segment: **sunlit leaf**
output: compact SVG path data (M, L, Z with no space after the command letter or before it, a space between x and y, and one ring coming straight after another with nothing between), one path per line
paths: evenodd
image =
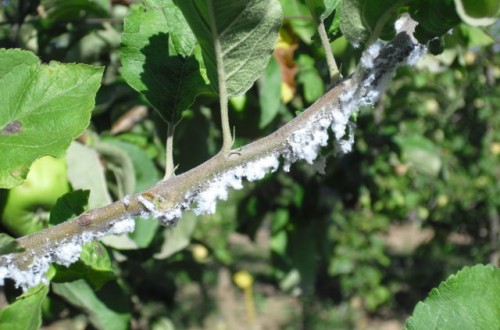
M402 2L396 2L392 0L344 0L341 8L340 27L343 34L353 45L358 46L366 41L374 33L379 37L385 39L390 38L394 33L394 23L397 18L397 9L398 5L402 5ZM382 23L381 27L377 26Z
M134 144L110 138L111 139L105 139L106 143L110 144L119 148L127 154L131 161L134 169L135 177L135 188L134 192L140 192L152 186L159 181L160 177L159 173L154 164L145 151L136 145Z
M302 54L298 57L297 61L299 65L299 69L297 77L298 82L302 85L304 92L304 98L307 102L311 103L317 100L323 94L324 90L324 83L315 66L315 63L313 58L306 54Z
M103 69L81 64L63 64L55 62L42 65L37 57L32 53L15 49L6 50L2 49L0 53L0 88L3 96L0 101L0 157L2 164L0 171L0 187L8 188L21 184L25 179L31 163L36 159L44 155L62 156L72 140L81 134L89 123L91 111L94 106L94 99L101 80Z
M300 39L307 44L312 44L312 38L316 33L316 25L313 19L307 6L302 2L298 0L280 0L284 13L284 17L293 17L290 19L285 21L286 24L290 24L293 29L294 33L299 36ZM292 19L296 17L299 19Z
M259 101L261 110L261 114L259 123L259 127L262 128L268 125L277 115L281 104L280 100L281 84L282 81L281 76L280 66L275 59L271 59L262 76L259 81Z
M89 14L100 17L108 17L111 6L110 0L41 0L40 4L45 11L45 19L52 23L59 20L72 20L81 18L85 14Z
M398 144L402 151L404 160L409 162L410 165L418 171L425 174L433 176L437 176L441 168L441 162L439 150L434 144L433 142L420 135L413 135L409 136L396 136L394 141Z
M223 65L221 72L226 83L228 97L234 97L245 93L259 77L266 66L270 58L277 39L282 17L281 8L277 0L254 0L244 1L222 0L207 0L203 1L189 0L179 0L175 2L182 11L201 46L203 53L203 57L209 79L212 87L215 91L219 90L218 78L219 74L216 57L216 43L220 46Z
M68 178L73 188L76 189L90 190L89 203L88 201L89 208L101 207L111 203L111 197L107 189L106 180L104 174L104 169L102 164L96 151L77 142L73 142L68 150L66 158L68 165Z
M160 251L154 255L154 259L165 259L177 252L187 247L191 240L191 236L196 226L196 222L197 218L193 213L189 212L185 212L182 217L179 221L175 228L165 228L163 236L164 236L164 242L162 246Z
M455 6L452 0L432 1L434 0L423 0L416 2L412 2L409 8L409 11L413 19L414 19L419 23L415 31L415 37L421 42L426 42L436 37L440 37L460 22L460 19L455 9Z
M441 329L445 330L460 329L496 329L500 323L500 269L493 266L478 265L473 267L466 267L440 284L438 288L433 289L427 298L422 302L418 303L412 315L407 321L405 329L411 330L428 329Z
M203 75L203 69L196 57L201 57L201 51L194 36L178 8L169 0L148 0L143 5L134 6L131 14L125 21L122 42L122 74L126 81L135 89L143 94L165 120L175 124L181 117L182 112L188 109L198 95L209 91Z
M5 307L0 310L0 329L19 330L38 330L42 324L42 304L49 290L47 285L42 284L31 289L27 292L19 297L11 304Z
M4 233L0 233L0 256L3 255L18 252L22 252L24 249L19 246L14 238Z
M143 248L148 247L153 240L159 227L159 223L156 219L137 217L135 220L135 230L127 235L136 243L137 248Z
M71 304L85 312L88 316L90 321L96 329L116 330L128 329L129 325L130 315L127 304L127 299L124 299L122 290L116 284L116 282L111 282L96 293L84 279L72 282L64 283L54 283L52 286L53 292L62 297Z
M467 24L473 26L485 26L493 24L494 22L498 20L500 13L500 1L496 0L454 0L457 12L461 19Z
M324 20L329 16L330 16L335 9L341 4L341 0L306 0L306 3L310 10L317 19L318 20Z
M55 283L71 282L77 280L83 279L92 285L95 290L99 289L106 283L111 280L116 278L113 267L112 267L110 258L103 244L97 241L93 241L84 245L81 252L79 260L68 267L55 264L56 273L52 281Z
M49 223L51 225L56 225L70 219L75 217L84 212L86 205L87 207L90 191L88 190L78 190L67 193L59 198L56 203L51 210L50 214Z

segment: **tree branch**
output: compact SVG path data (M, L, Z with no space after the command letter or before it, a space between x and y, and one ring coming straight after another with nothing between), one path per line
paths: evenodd
M302 159L312 164L322 148L327 145L328 129L332 129L336 144L342 152L349 151L352 143L352 137L345 138L346 128L349 124L348 117L361 106L372 104L379 98L381 89L389 80L395 69L409 59L417 57L425 52L425 48L414 41L409 34L403 31L398 34L390 43L365 52L356 71L348 78L339 82L316 102L300 115L270 135L227 154L222 151L204 163L187 172L160 182L148 190L123 199L105 207L88 211L74 219L25 237L16 239L19 246L26 249L22 252L0 256L0 286L5 278L13 278L17 285L25 289L44 281L50 263L55 262L66 266L78 260L81 244L106 235L133 231L133 217L140 215L153 215L165 225L175 223L180 217L183 211L195 205L195 214L214 213L216 199L227 199L227 187L238 189L242 187L242 178L251 181L260 179L267 173L274 171L278 168L280 158L284 163L284 170L288 169L291 163ZM405 25L412 33L411 25Z

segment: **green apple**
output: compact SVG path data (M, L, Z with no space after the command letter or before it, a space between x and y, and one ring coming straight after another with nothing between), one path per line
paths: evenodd
M49 212L59 197L68 192L70 188L67 176L67 170L66 163L64 158L56 158L49 156L45 156L36 160L31 167L26 180L22 185L10 189L7 193L4 207L1 216L2 225L13 234L17 236L24 236L41 230L48 226Z

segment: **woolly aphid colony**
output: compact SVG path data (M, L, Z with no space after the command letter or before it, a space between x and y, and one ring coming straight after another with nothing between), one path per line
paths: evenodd
M258 159L229 169L220 173L214 178L195 189L186 193L182 202L163 209L156 203L139 194L137 200L144 208L142 215L153 216L164 224L175 223L184 211L194 206L194 211L197 215L215 213L217 200L226 200L228 196L228 189L242 189L244 179L251 181L262 179L266 174L276 171L280 166L280 157L285 171L289 171L291 164L299 160L304 160L308 163L317 166L320 172L324 169L325 159L319 155L321 148L326 146L331 135L334 139L335 151L341 154L351 151L354 140L353 132L354 124L349 121L350 116L361 107L374 104L377 100L397 67L403 64L414 64L426 51L425 47L411 40L409 36L404 34L401 48L396 42L385 45L381 42L374 43L363 53L356 71L350 78L341 83L342 92L332 101L317 103L322 105L309 117L306 110L301 116L307 116L307 120L297 129L288 134L283 148L265 155ZM38 284L47 282L46 275L51 263L55 263L68 266L78 260L83 244L104 236L127 233L134 230L134 218L127 216L112 223L107 230L89 231L67 238L55 247L49 243L41 258L39 250L29 266L20 269L14 261L15 254L0 256L0 286L7 277L13 279L17 285L25 290ZM130 196L121 200L126 207L130 202Z

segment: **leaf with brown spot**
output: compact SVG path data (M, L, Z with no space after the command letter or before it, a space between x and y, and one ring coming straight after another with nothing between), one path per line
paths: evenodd
M0 49L0 89L2 93L0 100L0 157L2 164L0 171L0 188L10 188L20 184L25 180L28 171L33 161L45 155L51 155L57 157L63 156L71 141L82 133L89 124L91 112L95 103L95 96L101 80L103 69L83 64L64 64L52 61L48 64L41 64L39 59L31 52L15 49Z
M6 125L3 129L0 130L0 136L5 135L13 135L21 133L21 128L22 124L20 121L16 120L14 120Z

